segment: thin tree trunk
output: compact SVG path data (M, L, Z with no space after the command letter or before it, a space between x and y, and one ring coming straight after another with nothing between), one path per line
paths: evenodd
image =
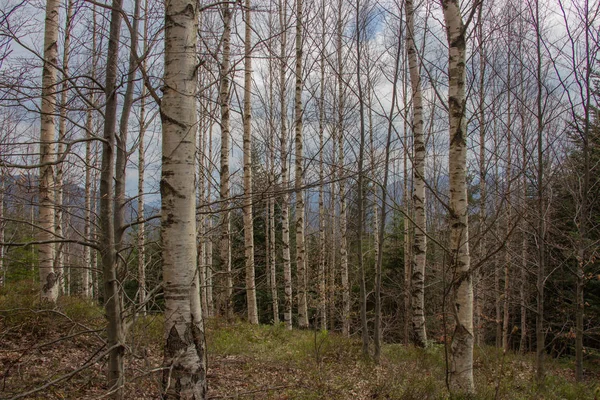
M209 233L205 236L205 254L204 267L202 273L205 278L203 293L205 293L206 308L203 307L204 315L210 317L214 316L213 283L213 257L214 253L213 248L213 220L212 209L209 205L206 210L209 214L204 217L205 231ZM207 204L211 205L212 199L212 189L211 178L213 175L213 144L213 129L214 125L211 119L209 119L208 138L207 146L208 148L208 157L204 157L207 163L206 170L207 181L208 179L206 198ZM210 103L209 110L212 109L212 103ZM213 115L211 110L209 118Z
M275 225L275 202L277 179L275 176L275 123L274 116L275 112L274 97L274 67L272 62L268 62L268 107L267 111L268 119L268 144L265 153L266 168L268 175L268 185L265 212L266 212L265 225L265 249L266 271L267 285L271 298L271 308L274 326L279 324L279 308L277 288L275 242L276 242ZM274 55L273 46L274 28L272 2L269 7L268 25L269 39L267 42L267 50L269 55Z
M227 318L231 318L233 314L232 304L233 282L231 267L230 219L230 213L229 209L230 205L230 177L229 164L230 142L230 66L230 50L232 11L227 3L223 3L221 7L223 22L223 32L222 39L223 53L219 73L220 80L219 87L219 103L221 115L221 143L220 166L220 194L221 208L220 212L221 218L220 224L221 232L219 249L222 266L222 270L225 276L225 297L224 302L225 314Z
M288 142L287 119L286 82L287 59L286 55L287 37L287 2L284 0L279 0L279 22L281 31L280 64L280 68L279 72L281 95L280 93L281 133L280 144L282 191L281 204L282 246L282 255L284 278L284 320L286 329L291 330L293 313L292 308L293 298L290 247L289 204L289 193Z
M343 0L338 0L337 41L337 57L338 113L337 117L338 149L338 169L339 191L340 213L340 264L342 291L342 336L350 336L350 293L348 263L347 238L347 218L345 184L346 175L344 169L344 135L345 99L343 73L343 27Z
M357 56L356 69L357 86L358 90L360 136L359 145L358 163L357 186L357 263L360 276L360 299L361 305L360 310L362 349L362 354L364 358L369 358L369 336L366 309L367 298L366 289L366 281L364 264L363 243L364 215L364 173L363 169L364 159L365 135L364 104L361 74L362 48L361 43L363 36L362 30L364 23L360 19L361 15L360 0L356 0L356 13L355 17L356 29L356 52Z
M309 324L308 317L306 288L307 290L306 250L305 246L304 227L305 210L303 186L303 165L304 161L303 152L303 106L302 99L303 79L302 74L303 40L302 36L303 26L303 0L296 0L296 39L295 80L294 118L295 136L295 183L296 203L295 220L296 236L296 256L298 291L298 322L300 328L308 328Z
M114 218L115 242L117 253L121 251L125 227L125 190L128 155L127 147L128 137L128 129L129 119L134 99L135 78L138 65L137 62L137 50L141 0L135 0L134 5L134 12L130 44L129 62L126 87L120 119L119 126L119 133L116 137L116 156L115 179ZM120 256L116 260L120 264Z
M40 138L40 157L39 186L39 221L40 229L38 235L38 240L46 242L38 246L39 271L41 288L41 300L51 302L56 302L59 290L57 272L54 268L55 244L51 242L55 237L55 210L54 167L52 163L56 160L53 143L55 139L55 124L57 69L58 61L58 42L60 0L47 0L46 7L44 42L44 62L42 79Z
M374 361L379 365L381 357L382 335L382 326L381 321L382 317L381 302L381 279L383 259L383 254L385 234L385 223L387 216L387 190L389 175L390 149L397 98L397 87L399 76L399 71L402 52L402 25L400 25L398 32L398 40L395 59L392 92L392 96L388 121L386 145L385 151L384 176L382 189L381 210L381 223L378 233L378 249L376 265L375 302L374 353Z
M94 108L89 105L86 114L86 120L85 127L87 140L85 154L85 169L84 208L84 238L87 242L92 240L91 230L92 198L92 194L91 190L92 186L92 177L91 173L92 169L91 160L92 156L91 151L91 140L93 136L93 112ZM82 286L82 294L84 298L90 298L92 294L90 278L92 270L94 267L92 263L92 249L88 246L84 246L83 251L83 263L82 278L81 282ZM90 91L90 103L94 105L95 101L94 96L92 91ZM95 80L95 66L93 62L91 77ZM93 45L92 53L94 54L95 48Z
M90 89L89 94L89 105L86 111L86 117L85 128L87 140L85 150L85 190L84 232L84 239L90 242L94 239L92 221L92 214L95 209L95 201L92 205L92 196L96 195L94 188L95 186L95 180L92 174L93 169L92 160L92 139L94 135L93 129L94 115L96 101L94 91ZM84 246L83 253L84 266L82 272L82 295L86 298L92 298L97 294L97 290L94 290L94 281L93 276L96 270L96 264L95 260L96 250L88 246ZM90 75L92 83L96 78L96 62L97 54L96 31L97 27L96 20L96 7L94 4L92 12L92 58Z
M425 324L424 301L424 289L427 240L426 236L425 189L425 162L426 150L423 132L423 109L420 72L417 57L417 51L414 36L414 13L412 0L406 0L407 36L407 46L412 94L413 115L412 119L413 141L413 205L415 226L413 247L413 255L411 285L411 292L413 340L416 346L423 347L427 346L427 337Z
M324 49L321 49L320 60L320 90L318 103L319 105L319 197L319 243L318 280L319 300L318 304L320 323L320 330L327 330L326 274L325 231L325 216L324 193L324 162L323 158L324 152L325 108L324 102L325 98L325 54ZM326 46L325 37L326 22L325 9L326 11L325 1L321 1L321 46Z
M6 283L6 267L4 263L4 238L5 228L4 213L5 201L4 203L5 195L4 193L5 189L5 177L3 171L0 171L0 288L4 287Z
M67 105L69 85L69 64L71 33L71 26L73 14L73 0L69 0L67 5L63 49L62 72L63 79L61 91L59 110L59 119L58 140L56 150L57 157L62 156L66 148L66 133L67 111ZM55 186L56 190L55 199L56 204L55 215L55 233L57 238L63 238L64 233L63 228L64 223L63 218L63 206L64 188L63 183L65 162L57 163L56 169ZM55 250L54 269L60 281L59 288L65 294L67 294L67 287L63 269L64 263L63 244L57 244Z
M336 212L335 213L336 206L335 183L332 179L329 186L330 188L329 207L330 211L329 218L329 228L330 241L328 279L328 325L330 330L333 331L336 327L336 283L337 269L336 260L337 246L336 239L337 235ZM335 177L335 171L337 167L336 146L337 140L335 127L331 138L332 148L330 176Z
M588 256L586 250L588 239L588 221L590 217L590 210L588 198L589 194L591 173L590 156L590 126L592 117L591 102L591 86L592 68L590 39L592 28L589 18L590 13L589 2L585 0L584 5L584 24L585 28L584 45L584 69L584 87L583 100L584 114L582 142L583 164L583 182L582 180L578 246L576 280L576 332L575 345L576 355L575 364L577 382L582 382L584 377L583 358L583 335L584 329L583 324L585 309L584 291L585 281L585 268L588 262Z
M522 254L520 280L520 305L521 323L520 352L524 354L527 349L528 328L527 317L527 287L527 282L529 277L528 270L528 259L529 255L528 248L527 214L528 182L527 170L528 166L527 132L525 128L525 109L522 103L519 102L519 113L521 132L521 175L521 194L522 198L521 211L522 213L520 227L521 225L522 241L521 247ZM520 101L525 100L525 91L524 68L523 63L519 63L519 71ZM523 22L521 18L519 21L519 37L523 37ZM522 41L518 40L518 52L520 58L523 54ZM521 13L521 7L518 12Z
M254 253L253 212L252 200L253 196L252 189L252 161L251 108L251 89L252 67L251 19L250 0L246 0L245 5L245 44L244 61L245 65L244 78L244 85L243 146L244 184L243 219L244 223L245 262L246 278L246 289L248 320L251 324L258 324L258 314L256 297Z
M486 52L484 40L483 21L482 17L483 5L483 1L479 5L478 16L477 35L479 47L479 102L478 106L479 128L479 189L480 193L479 206L479 222L478 226L479 248L479 257L483 258L487 249L487 244L485 236L485 225L487 210L487 193L486 138L485 89L486 65ZM475 343L481 346L484 331L482 317L484 305L483 274L481 266L474 273L474 291L475 313L474 317L475 331Z
M268 219L266 227L268 231L267 236L268 240L267 257L269 268L269 279L271 295L271 301L273 316L273 322L275 325L279 324L279 305L277 279L276 236L275 219L276 188L278 183L275 173L275 129L274 112L275 108L274 101L274 73L272 63L269 63L269 127L270 131L269 140L269 189L270 193L267 200L267 207ZM270 40L270 54L272 54L272 43ZM269 26L272 27L271 13Z
M544 315L545 257L545 239L546 233L545 210L544 188L543 135L544 124L542 110L542 89L543 91L542 74L541 33L539 11L539 4L535 1L535 19L537 62L536 68L537 92L536 100L537 108L536 112L537 126L537 203L538 222L537 225L538 259L536 287L536 376L538 384L542 386L545 376L544 362L545 346Z
M161 108L163 139L161 189L162 206L161 219L161 238L163 245L163 271L165 306L165 357L164 364L167 368L163 373L163 399L204 399L206 395L206 359L204 330L199 290L196 243L195 189L194 185L197 118L195 97L197 89L197 67L196 48L198 24L196 2L187 0L174 0L166 4L165 15L165 53L164 92Z
M450 177L449 186L450 195L449 210L450 241L449 248L451 255L450 263L453 273L452 302L454 317L456 322L451 348L450 384L453 391L470 393L474 392L473 369L473 301L472 273L470 265L468 226L468 206L466 176L466 155L467 151L466 140L467 131L466 116L465 81L466 35L458 0L443 0L442 5L449 47L448 86L449 123L450 127L449 170Z
M411 285L412 267L410 227L410 220L404 215L403 222L403 239L404 261L404 342L407 346L410 340L411 324L412 319L411 315L412 311L411 302ZM408 107L405 105L403 119L403 149L403 206L407 216L410 212L409 182L408 165L409 152L408 139ZM403 103L408 105L408 90L407 85L408 75L405 67L403 73ZM408 64L407 59L408 53L405 45L404 58L404 66Z
M502 347L504 352L508 351L509 347L509 317L510 271L511 257L510 234L512 222L511 201L512 158L512 107L511 100L512 88L510 87L512 79L511 70L512 57L511 54L511 37L509 32L507 71L507 82L508 86L507 99L507 136L506 140L507 150L505 177L506 181L505 190L505 197L507 200L505 220L506 243L504 250L504 281L503 304L502 335Z
M117 92L116 88L121 17L122 0L113 0L112 6L109 39L107 54L105 92L106 102L104 116L104 125L100 185L100 243L104 283L105 311L108 319L107 334L107 346L112 349L109 354L108 371L108 385L110 390L114 390L114 398L122 398L124 380L123 369L124 343L125 337L122 316L122 301L119 282L116 269L117 263L117 257L115 235L115 219L113 183L115 175L114 170L117 111Z
M145 85L142 84L140 98L140 121L138 151L138 199L137 209L139 222L138 229L137 243L138 249L137 259L138 265L138 280L139 302L141 305L141 311L144 316L147 310L146 299L146 273L145 269L146 265L145 230L145 196L144 188L145 180L145 138L146 124L145 120L146 116L146 96L147 94ZM146 55L148 44L148 0L145 0L144 9L143 51ZM146 70L146 58L142 62L142 69Z
M206 139L206 132L210 117L206 111L207 103L204 99L200 99L197 105L198 120L197 151L196 157L198 165L198 170L196 179L198 191L198 200L200 212L197 216L198 242L197 255L200 290L201 305L205 316L208 306L206 300L206 241L206 228L205 224L206 220L207 203L205 186L207 174L205 169ZM199 87L202 87L203 81L199 75ZM198 24L201 25L201 18Z

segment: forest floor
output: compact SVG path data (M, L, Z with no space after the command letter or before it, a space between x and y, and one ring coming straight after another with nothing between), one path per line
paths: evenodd
M312 331L286 331L282 325L251 326L243 322L229 323L213 319L207 323L207 338L209 399L449 399L445 385L445 346L435 344L423 349L395 344L385 344L380 365L362 359L359 339L345 338L333 333ZM95 399L106 398L104 343L104 317L102 309L76 298L63 297L55 309L32 307L35 295L28 293L22 297L0 293L0 399ZM600 399L600 367L595 367L595 373L589 373L584 384L575 384L572 359L547 360L547 378L543 389L535 385L534 358L530 355L504 354L493 347L482 347L475 350L476 399ZM132 325L127 338L125 399L160 399L161 369L162 316L154 315L136 319Z

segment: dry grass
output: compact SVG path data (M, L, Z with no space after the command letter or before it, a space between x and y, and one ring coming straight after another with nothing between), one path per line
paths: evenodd
M251 326L241 322L229 323L214 319L207 324L209 398L270 399L451 399L445 387L445 351L442 345L433 345L426 349L391 344L384 346L381 365L376 365L361 358L360 342L325 332L303 331L286 331L283 326ZM64 297L56 308L50 309L38 305L30 287L20 287L9 294L0 292L0 398L9 399L37 388L54 379L65 378L53 385L24 399L99 399L106 395L104 373L106 359L93 360L104 351L103 310L81 299ZM493 348L476 348L475 375L478 392L472 399L594 399L598 388L596 377L590 377L586 384L575 384L570 364L552 359L548 364L549 375L544 389L538 389L534 384L533 358L512 354L505 355ZM162 320L161 315L137 318L128 334L126 366L126 399L160 399Z

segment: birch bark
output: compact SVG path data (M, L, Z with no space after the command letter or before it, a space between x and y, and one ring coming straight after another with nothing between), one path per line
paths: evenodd
M206 359L203 321L200 302L196 244L195 188L194 184L197 118L195 97L197 89L197 64L196 51L198 20L196 1L187 0L168 0L165 9L165 52L164 93L160 110L163 130L161 190L161 237L163 245L163 271L165 306L165 344L163 382L163 399L204 399L206 395Z
M37 239L46 243L38 245L39 272L41 288L41 299L52 303L57 300L59 288L58 283L59 278L54 268L55 244L49 241L55 240L55 203L54 180L54 168L52 164L56 158L53 147L53 143L55 139L55 122L54 118L56 106L56 92L58 57L58 27L60 0L47 0L45 23L41 103L40 140L40 157L39 186L39 222L40 228Z
M287 54L286 48L287 44L287 2L284 0L279 0L279 22L281 30L280 65L279 75L281 94L280 92L281 135L280 144L282 191L281 217L282 231L282 255L284 278L284 289L285 293L284 304L284 320L286 329L292 330L292 308L293 300L290 243L289 208L289 187L288 144L286 86Z
M411 293L413 341L417 347L425 347L427 343L427 337L425 324L424 301L424 290L427 241L426 235L425 192L425 162L426 150L423 132L423 106L420 73L414 36L414 9L412 0L406 0L407 36L407 47L412 95L412 106L413 112L412 119L413 141L413 205L415 226L414 233L411 284Z
M302 100L303 78L302 74L303 40L303 0L296 0L296 39L295 81L294 116L295 120L294 124L295 130L295 182L296 204L295 218L296 238L296 256L298 291L298 322L300 328L308 328L309 324L308 317L306 288L307 290L306 252L304 231L305 205L304 201L303 178L304 163L303 150L303 104Z
M459 0L443 0L442 4L449 48L449 62L448 69L449 83L448 92L450 145L449 150L450 197L449 210L450 239L449 248L451 255L450 263L453 275L452 288L452 307L456 324L451 347L450 384L453 391L470 393L474 392L473 370L473 300L472 274L470 264L467 208L468 208L466 177L466 133L465 65L466 49L465 27L462 20Z
M252 67L252 51L251 34L252 30L251 19L251 4L250 0L246 0L245 5L245 50L244 61L245 65L244 78L243 147L244 183L243 217L244 223L245 261L246 281L246 290L248 321L252 324L258 324L258 314L256 297L254 251L253 212L252 198L253 200L252 185L252 154L251 113L251 89Z
M71 29L73 13L73 0L68 0L67 7L63 48L62 73L63 78L61 90L59 113L59 119L58 140L56 148L56 153L57 157L61 157L66 148L67 99L69 88L69 64L71 33ZM55 215L55 233L57 238L64 238L63 228L64 224L63 215L63 208L64 188L63 184L65 163L62 162L56 165L55 189L56 188L55 200L56 204ZM55 248L56 252L54 260L54 267L55 271L59 277L60 285L59 290L63 290L63 294L67 294L68 290L67 286L71 281L67 282L64 271L64 244L57 244Z
M225 275L225 292L223 301L226 317L229 318L232 316L232 305L233 281L231 269L230 217L230 213L229 209L230 205L230 177L229 164L230 142L230 73L231 29L232 11L226 2L221 6L224 29L222 37L223 49L223 53L219 71L219 103L221 115L221 143L220 166L220 193L221 209L220 211L221 219L220 223L221 231L219 250L222 266L222 270Z

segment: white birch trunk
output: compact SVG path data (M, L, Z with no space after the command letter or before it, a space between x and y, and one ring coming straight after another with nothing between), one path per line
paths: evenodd
M324 166L323 162L324 148L325 112L324 108L325 92L325 54L323 50L320 55L320 80L319 109L319 206L319 248L318 271L318 293L319 299L318 304L320 327L321 330L327 330L326 276L325 267L326 262L325 245L325 219L324 196ZM321 2L321 45L326 47L325 36L326 21L325 14L325 1Z
M449 152L450 195L449 212L451 266L453 275L452 288L452 307L456 324L451 347L450 383L452 391L470 393L474 392L473 369L473 297L472 276L470 265L468 226L468 206L466 176L466 155L467 151L466 140L467 131L466 127L465 72L466 42L465 29L458 0L443 0L442 4L449 48L449 63L448 68L449 84L448 91L450 147Z
M344 155L344 125L345 99L343 73L343 46L342 42L343 28L342 0L338 0L337 41L336 51L337 55L338 103L337 127L338 139L338 168L339 190L340 212L340 262L342 293L342 335L346 336L350 336L350 295L347 246L347 219L345 185Z
M281 31L280 64L280 69L279 73L281 94L280 95L281 131L281 138L280 143L282 191L281 204L282 244L282 255L284 278L284 320L286 329L292 330L293 304L292 279L290 247L289 198L288 136L287 123L286 79L287 61L287 54L286 50L287 42L287 2L284 0L279 0L279 22Z
M67 100L69 87L69 63L71 32L71 24L73 13L73 0L69 0L67 6L63 47L62 73L63 79L61 91L59 110L59 119L58 140L56 148L56 156L60 158L65 151L66 147ZM55 227L56 237L60 239L64 237L63 227L64 223L63 218L63 198L64 190L63 183L65 162L57 163L56 169L55 184L56 191ZM59 280L59 290L62 290L65 295L68 291L64 270L64 244L58 244L55 248L56 252L54 260L54 268Z
M143 222L145 218L145 194L144 190L145 178L145 138L146 124L145 120L146 116L146 99L147 91L145 85L142 85L140 98L140 121L138 151L138 200L137 209L139 222L137 239L138 253L137 257L138 269L138 281L139 301L141 305L141 311L144 316L147 310L146 297L146 260L145 237L145 222ZM144 19L143 42L143 54L146 54L148 46L148 0L144 4ZM146 71L146 58L143 59L141 69Z
M46 243L38 245L39 272L41 288L41 300L52 302L57 300L59 290L57 273L54 268L55 244L48 241L55 240L55 203L54 180L54 168L52 164L56 159L53 143L55 139L56 88L58 57L58 27L60 0L47 0L46 7L44 42L44 60L42 80L41 109L40 136L40 157L39 186L39 221L40 229L38 235L38 240Z
M412 319L411 316L412 312L411 303L411 285L412 267L410 227L410 222L408 216L411 210L410 204L408 163L410 147L408 145L408 107L405 107L403 118L403 140L404 144L403 149L403 207L406 214L403 219L403 235L404 265L404 342L407 346L410 341L411 323ZM405 67L403 73L403 102L408 105L408 87L409 73ZM404 65L408 64L407 60L408 56L406 49L404 55Z
M424 347L428 344L425 324L424 301L424 290L427 243L426 230L426 214L425 209L426 205L425 192L425 162L426 150L423 131L423 106L420 73L414 36L414 12L412 0L406 0L407 36L407 47L412 95L412 108L413 112L412 119L413 141L413 195L412 199L415 227L414 232L411 285L412 325L413 342L420 347Z
M251 122L251 89L252 67L251 19L250 0L246 0L245 5L245 50L244 61L245 65L244 78L243 147L243 154L244 176L243 180L244 190L243 210L245 255L246 289L248 320L251 324L258 324L258 314L256 296L254 255L253 208L252 202L253 198L252 187L252 145Z
M303 152L303 114L302 91L303 87L302 66L303 49L302 46L303 40L302 36L303 26L303 0L296 0L296 39L295 82L295 97L294 101L295 109L294 117L295 137L295 179L296 209L295 214L296 220L295 224L296 232L296 259L298 290L298 322L300 328L308 328L309 324L308 318L307 301L307 286L306 253L304 231L305 207L303 185L303 165L304 161Z
M161 219L161 237L163 245L163 271L165 306L165 357L164 364L167 368L163 373L163 399L204 399L206 394L206 360L203 319L200 303L196 243L195 189L194 184L197 116L196 112L197 68L196 48L198 24L196 2L187 0L171 0L166 3L165 14L165 52L164 93L161 106L161 116L163 133L161 191L162 204Z
M220 166L220 194L221 208L220 212L221 218L221 233L219 249L222 266L222 271L225 276L225 292L223 300L226 318L232 317L232 307L233 281L231 269L230 217L230 203L229 199L230 195L230 177L229 164L230 142L230 66L230 54L231 26L232 12L228 4L223 4L221 8L223 16L223 23L224 27L222 39L223 53L220 68L219 101L221 116L221 143Z
M487 205L487 192L486 181L487 177L486 160L486 138L485 91L485 68L486 56L484 40L482 13L483 3L479 4L477 34L479 45L479 102L478 106L479 122L479 189L480 193L479 206L479 222L478 226L479 246L479 255L480 259L484 257L487 248L484 230L486 217ZM482 266L474 274L474 303L475 344L480 345L482 341L484 332L482 320L483 309L485 298L483 284L484 286Z

